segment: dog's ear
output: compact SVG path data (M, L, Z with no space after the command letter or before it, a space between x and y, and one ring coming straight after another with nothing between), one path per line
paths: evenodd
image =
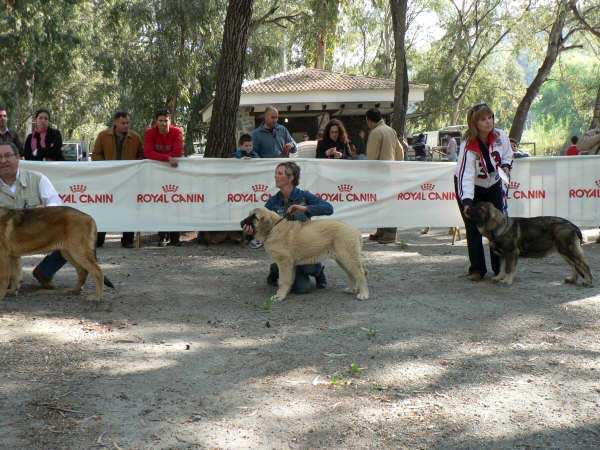
M267 224L267 225L272 223L271 217L267 215L263 216L262 215L259 219L259 222L262 224Z

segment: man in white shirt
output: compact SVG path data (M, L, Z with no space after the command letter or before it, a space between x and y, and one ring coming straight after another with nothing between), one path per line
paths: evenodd
M61 206L62 202L57 192L48 178L42 174L34 171L19 168L18 148L12 143L0 143L0 207L15 209L21 209L48 206ZM59 250L48 254L44 259L33 271L33 275L43 287L49 289L53 288L52 277L66 262Z

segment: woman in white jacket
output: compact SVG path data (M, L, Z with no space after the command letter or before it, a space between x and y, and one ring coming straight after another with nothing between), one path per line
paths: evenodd
M469 278L474 281L481 281L487 272L481 235L472 221L468 219L469 209L476 201L487 201L493 203L499 210L506 211L506 192L504 186L509 179L512 160L512 152L507 134L502 130L494 127L494 113L487 104L477 104L470 109L467 116L468 129L465 133L461 143L454 181L457 198L461 214L465 223L470 264L469 271ZM491 251L490 258L493 271L496 275L500 270L500 258Z

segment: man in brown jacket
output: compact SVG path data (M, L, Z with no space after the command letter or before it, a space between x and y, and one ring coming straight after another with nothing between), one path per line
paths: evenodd
M400 142L394 129L386 125L378 109L373 108L367 111L366 116L367 126L370 130L367 143L367 160L395 160L399 161L404 160L404 150ZM375 234L370 234L369 239L382 244L392 243L396 241L396 228L378 228Z
M97 136L92 154L92 160L96 161L109 160L136 160L144 158L144 152L142 140L138 134L133 131L129 130L129 114L126 112L118 112L113 115L112 127L100 132ZM124 232L121 241L121 245L126 248L134 248L134 232ZM97 246L102 247L104 243L106 233L99 231L97 241Z

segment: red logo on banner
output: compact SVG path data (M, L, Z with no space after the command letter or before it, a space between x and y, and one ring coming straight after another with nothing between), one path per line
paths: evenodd
M86 191L87 190L87 186L82 184L74 184L76 185L71 185L69 188L71 192L76 193L82 193Z
M247 192L227 193L227 203L265 203L271 198L271 194L267 193L269 186L265 184L256 184L251 186L251 192Z
M112 204L114 200L113 194L105 193L87 193L87 186L83 184L74 184L68 187L71 193L61 194L59 192L59 196L64 204L68 205L81 204Z
M187 204L200 203L204 203L205 199L205 193L179 193L179 185L173 184L166 184L161 187L162 193L137 193L136 200L138 204L162 204L177 203L175 204L183 203Z
M594 181L594 183L597 188L591 188L569 189L569 198L589 198L600 199L600 179Z
M341 184L337 186L338 192L327 193L329 192L316 193L315 195L326 201L333 202L366 202L368 203L377 201L377 194L368 192L353 192L354 186L349 184Z
M546 199L546 190L542 189L520 190L521 183L513 180L509 184L508 199L517 200L540 199Z
M432 183L424 183L420 185L421 191L412 191L402 192L397 194L397 201L421 201L444 200L455 200L457 195L453 192L440 192L435 189L436 185Z

